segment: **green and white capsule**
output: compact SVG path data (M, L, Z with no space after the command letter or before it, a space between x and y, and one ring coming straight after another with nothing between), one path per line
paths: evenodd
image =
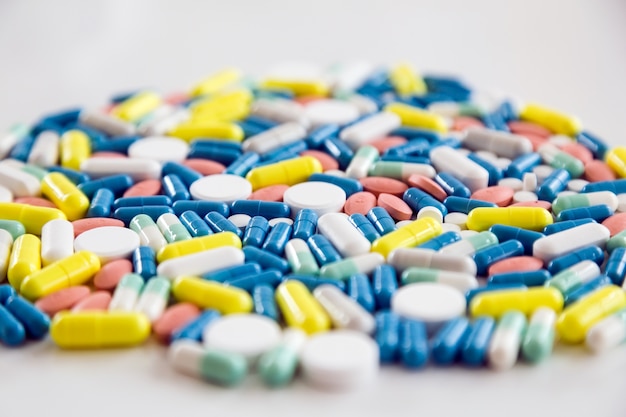
M522 354L525 359L532 363L537 363L542 361L551 355L553 349L555 337L555 333L556 313L551 309L543 307L536 309L531 318L522 343Z
M552 287L557 289L564 295L572 291L601 274L600 268L598 266L595 262L588 260L584 260L560 272L545 282L545 287Z
M347 258L324 265L320 270L320 276L326 278L331 278L341 280L346 280L351 276L357 274L370 274L378 266L384 263L385 261L384 257L378 253L374 252Z
M513 310L504 313L497 324L491 339L488 350L488 362L491 367L497 370L506 370L512 368L516 362L518 357L520 348L526 329L527 324L525 315L519 311Z
M136 304L135 310L144 314L153 322L160 318L166 308L169 298L171 283L167 278L157 276L152 278L146 283Z
M167 241L169 243L177 242L191 239L192 237L190 233L180 221L176 215L172 213L164 213L158 218L156 223L160 231Z
M285 255L293 272L296 274L315 275L319 274L319 267L307 243L303 239L295 238L288 241L285 247Z
M486 111L478 105L470 103L444 102L436 102L428 105L427 110L444 117L451 118L462 116L466 116L479 118L485 115Z
M242 355L210 348L207 349L197 342L188 339L184 339L176 342L171 345L168 352L168 359L177 370L188 375L203 379L210 382L225 386L233 386L242 382L248 372L248 363L246 358Z
M602 353L623 343L626 339L626 308L618 311L600 321L592 326L586 334L585 343L588 349L595 353Z
M477 251L495 245L499 243L497 236L491 232L487 231L485 231L466 237L461 240L445 246L439 250L440 253L470 256L474 255Z
M449 253L440 253L429 249L409 248L400 248L391 252L388 258L388 263L393 266L400 272L411 267L419 267L446 270L446 271L459 272L475 276L477 272L476 263L468 256Z
M140 275L131 273L123 276L116 288L108 308L111 311L134 311L141 292L144 285L144 280Z
M559 169L565 169L573 179L580 177L584 171L584 164L579 160L565 152L562 151L552 143L545 143L539 147L537 151L541 156L544 162L554 168Z
M600 191L598 192L594 192L560 196L555 199L552 205L552 210L555 216L559 214L563 210L604 204L610 207L612 211L617 210L619 203L617 196L613 192L607 191Z
M378 176L392 178L405 181L413 174L417 174L425 176L429 178L433 178L436 176L436 172L432 165L416 163L409 163L393 161L381 161L379 160L373 164L369 171L369 176Z
M478 288L478 281L474 275L458 272L436 269L420 267L410 267L405 269L401 276L402 285L406 285L411 283L428 282L435 282L451 286L464 293L471 289Z
M130 229L135 231L139 236L141 246L150 246L156 253L168 243L156 224L148 215L141 214L134 217L129 224Z
M313 295L326 311L331 319L334 327L340 329L347 329L359 331L369 334L373 333L376 325L374 317L357 302L346 294L336 286L328 284L324 284L319 286L313 291Z
M368 145L364 145L359 148L352 159L345 172L346 172L347 177L358 179L367 177L370 169L379 157L379 152L375 147Z
M272 387L277 387L286 385L293 379L299 362L299 355L302 348L307 340L307 336L305 332L296 328L288 328L283 331L282 340L279 345L264 353L259 359L257 366L257 370L264 383Z

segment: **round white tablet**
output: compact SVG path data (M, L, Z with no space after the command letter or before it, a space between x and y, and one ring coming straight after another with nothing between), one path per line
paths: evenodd
M205 347L218 349L243 355L251 362L254 362L260 355L278 345L282 339L282 332L280 326L273 320L265 316L254 314L230 314L216 320L204 329L203 334L203 343Z
M391 308L393 312L403 317L425 321L430 331L434 330L442 323L465 314L466 306L466 300L464 294L457 289L448 285L437 283L425 282L427 283L414 283L402 287L395 292L391 300Z
M313 209L318 216L328 213L341 211L346 201L346 194L341 188L333 184L323 182L314 181L310 182L306 182L294 185L287 189L283 196L283 201L290 206L292 215L305 208Z
M128 149L128 153L129 157L154 160L160 162L181 162L186 158L189 150L189 145L184 141L178 138L162 136L164 137L155 136L153 137L148 137L135 141Z
M273 218L275 219L270 219L268 222L269 226L273 226L272 227L279 223L286 223L290 225L293 225L293 220L289 218Z
M421 219L427 217L431 218L435 220L439 223L443 223L444 219L443 215L442 214L438 209L432 206L425 206L419 210L416 217L417 219Z
M13 202L13 194L11 190L1 185L0 186L0 202Z
M537 177L537 183L540 184L555 170L551 166L545 165L538 165L533 168L532 171Z
M349 330L337 330L315 335L308 340L301 351L300 362L305 379L313 385L326 389L349 389L373 379L378 372L379 366L379 353L378 346L371 337L360 332Z
M518 191L514 193L513 200L514 203L539 201L538 200L538 196L534 192L528 191Z
M140 244L140 240L138 234L132 230L123 227L113 226L106 226L89 230L79 235L74 241L74 248L77 252L83 250L90 251L100 258L102 263L106 263L116 259L129 258L132 253Z
M224 202L229 204L236 200L244 200L248 198L252 192L252 185L246 179L236 175L226 174L216 174L201 178L192 183L190 187L190 193L194 199L199 200Z
M508 177L500 180L499 179L498 185L501 186L507 187L513 189L514 191L518 191L522 190L523 186L523 182L520 179L512 177Z
M468 215L458 212L454 212L447 214L444 219L445 224L452 224L457 225L460 229L461 230L467 229L467 226L466 226Z
M230 221L237 227L241 229L245 228L248 224L251 218L249 215L245 214L234 214L236 215L232 215L227 219Z
M305 106L305 114L314 126L318 126L324 124L336 124L343 125L351 122L357 119L360 114L358 108L352 103L345 101L330 99L323 100L316 100Z

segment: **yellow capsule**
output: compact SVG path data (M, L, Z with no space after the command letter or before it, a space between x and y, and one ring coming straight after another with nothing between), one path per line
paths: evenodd
M245 177L252 184L253 191L270 185L285 184L291 186L305 181L313 174L322 172L322 167L319 161L315 158L308 156L304 156L275 163L252 169Z
M278 286L275 293L276 302L288 326L298 328L309 334L326 331L330 330L331 322L329 317L323 308L303 283L295 280L288 280Z
M554 288L548 287L533 287L528 289L510 290L500 290L482 293L475 296L470 303L469 309L472 316L477 316L484 315L498 318L506 312L510 310L517 310L529 316L539 307L546 307L551 309L558 313L562 311L564 302L561 292Z
M242 75L240 70L233 68L228 68L213 74L212 74L201 81L192 88L191 95L194 96L213 94L217 93L234 84L240 80Z
M554 110L535 104L527 104L521 111L519 115L520 119L541 125L554 133L563 135L574 136L582 130L581 122L576 117L570 116Z
M207 137L241 142L245 136L242 128L236 124L227 122L208 120L210 121L195 121L187 122L177 125L174 129L169 132L169 135L188 141L198 138Z
M34 300L63 289L86 283L99 271L101 265L98 256L88 251L79 251L68 257L52 263L45 267L27 276L22 282L20 287L20 291L27 299Z
M37 236L30 234L25 234L16 238L13 244L8 266L7 275L8 281L15 289L19 289L24 279L31 274L41 269L41 241Z
M192 110L191 119L193 123L208 121L215 121L230 122L242 120L248 116L250 112L250 105L246 103L235 103L229 104L215 103L211 102L210 105L206 104L201 107L194 107Z
M466 225L469 230L480 231L484 231L497 224L512 226L535 231L542 231L544 227L553 223L553 218L549 211L540 207L483 207L473 209L469 214L467 220Z
M90 157L91 153L91 145L89 137L83 132L79 130L69 130L63 134L60 140L60 155L61 165L64 167L76 170L80 170L80 166L82 162Z
M244 290L219 283L192 276L182 276L175 279L172 285L172 293L177 300L193 303L199 307L207 309L209 308L218 310L221 314L246 313L252 311L253 305L253 301L249 293Z
M41 228L49 221L59 219L67 220L66 216L61 210L53 208L33 206L25 204L15 203L0 203L0 219L7 220L14 220L22 223L27 233L38 235L41 235Z
M568 343L579 343L583 341L588 330L596 323L615 312L626 307L626 294L623 289L614 285L609 285L598 290L567 307L557 319L556 328L559 335L562 340Z
M142 343L149 337L151 329L150 321L144 314L136 312L109 311L86 311L76 312L62 311L55 315L50 327L50 334L53 341L60 347L66 349L77 349L127 347L134 346Z
M66 216L69 221L73 221L83 218L89 207L90 201L83 192L79 189L62 173L53 172L46 175L43 179L41 185L42 194L52 201Z
M236 234L227 231L214 234L171 243L164 246L159 250L156 257L158 262L160 263L166 260L207 250L225 246L232 246L241 249L242 245L241 240Z
M618 176L622 178L626 178L626 147L623 146L614 148L606 153L605 160L607 164Z
M423 95L427 93L427 86L423 79L411 65L406 63L398 65L391 69L389 76L391 82L398 94L403 95Z
M133 122L138 120L147 115L163 103L160 95L149 91L144 91L136 94L123 101L112 109L111 113L123 120Z
M400 248L414 247L427 241L441 234L443 230L441 224L432 218L426 217L414 221L391 232L375 240L372 245L371 251L379 253L386 258L393 250Z
M448 127L445 118L437 114L420 109L416 107L401 103L391 103L385 106L384 110L395 114L400 117L402 125L432 130L444 133L448 131Z
M271 78L264 80L261 84L261 88L274 89L284 89L290 91L297 96L328 96L329 92L329 86L323 80L301 80L279 79Z

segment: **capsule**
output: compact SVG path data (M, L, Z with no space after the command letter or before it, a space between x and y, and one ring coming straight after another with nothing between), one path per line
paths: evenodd
M26 233L37 235L41 235L42 227L48 222L52 220L59 219L67 220L66 215L60 210L54 208L33 206L25 204L15 203L0 203L0 217L4 220L10 220L19 222L24 226Z
M517 290L515 289L505 290L482 293L474 297L470 304L469 309L472 316L491 316L497 318L501 316L511 309L519 311L529 316L539 307L546 307L551 309L558 313L562 311L564 303L563 296L560 291L554 288L538 287Z
M422 128L444 133L448 130L447 124L444 118L436 114L415 107L400 103L390 103L384 109L384 111L394 113L400 117L402 125L412 127Z
M355 274L369 274L378 266L384 263L384 258L379 253L366 253L368 254L358 255L323 265L319 271L320 276L326 278L331 278L341 280L345 280Z
M130 175L122 174L112 175L101 178L80 183L78 187L89 199L100 189L105 188L111 190L116 195L120 195L133 185L134 181Z
M483 276L487 275L489 267L499 261L512 257L524 255L524 246L517 240L509 240L502 243L488 247L477 252L473 255L473 259L476 265L478 275Z
M310 209L301 209L297 214L294 220L293 227L293 237L305 240L312 236L316 230L318 217L316 212Z
M111 209L114 203L114 193L110 190L105 188L101 188L95 193L87 210L86 217L109 217L111 214Z
M462 255L438 253L430 250L415 248L401 248L393 251L388 258L388 263L393 266L400 272L411 267L416 267L429 268L454 272L464 273L472 276L476 275L476 265L470 257Z
M154 251L148 246L141 246L133 251L132 259L133 265L133 270L145 280L146 280L156 275L156 263Z
M616 194L610 191L599 191L595 192L590 192L571 195L559 196L553 201L552 208L553 213L558 216L564 210L601 205L606 205L610 207L611 211L615 211L617 208L619 203Z
M358 303L336 287L332 285L325 284L319 286L313 291L313 295L316 299L326 311L330 318L334 327L340 329L349 329L363 332L371 335L375 328L375 322L373 316Z
M60 159L62 167L76 170L80 170L80 164L91 156L91 145L89 137L83 132L79 130L69 130L63 134L60 140Z
M191 239L191 235L177 217L172 213L164 213L158 217L156 223L160 231L169 244L170 243L183 241Z
M606 264L605 269L605 273L612 281L616 285L620 285L624 282L624 278L626 275L626 248L616 248L611 254Z
M276 270L269 269L258 274L240 275L231 279L226 279L223 283L227 285L245 290L248 292L252 292L253 288L258 285L265 284L275 287L282 282L282 273Z
M150 91L144 91L133 95L115 106L111 112L114 115L125 121L133 122L138 120L147 115L158 107L162 102L160 95Z
M467 227L471 230L481 231L489 229L492 226L498 224L513 226L536 231L541 231L546 226L553 223L552 215L545 209L538 207L507 207L503 208L476 208L469 213L467 221Z
M437 364L442 365L447 365L452 364L455 360L460 355L462 347L470 332L471 328L469 321L464 317L459 317L449 321L441 327L439 331L434 336L431 342L431 349L433 361Z
M277 255L282 256L285 249L287 243L291 237L292 233L292 225L282 222L280 222L272 227L269 231L261 248L265 251L268 251Z
M270 228L268 220L264 217L260 216L255 216L250 219L243 233L242 242L244 246L248 246L261 247L263 243Z
M298 328L310 334L329 330L331 322L330 319L322 307L309 291L304 284L294 280L288 280L281 284L276 290L276 300L287 325Z
M304 240L295 238L286 243L285 250L285 255L289 263L292 270L295 274L310 274L315 275L319 272L319 268L315 259L309 247Z
M464 214L468 214L475 209L480 208L497 208L498 206L494 203L489 202L480 200L456 196L448 196L443 202L443 203L448 212L459 212Z
M290 268L288 261L281 257L268 252L265 252L253 246L244 246L243 251L246 262L256 262L264 269L275 269L283 273L287 273Z
M597 264L588 260L584 260L558 273L546 282L545 286L556 288L564 295L565 295L578 288L587 282L600 275L601 271Z
M130 273L123 276L116 287L108 307L108 311L125 311L127 312L134 311L138 300L144 286L144 281L142 277L137 274Z
M516 283L529 287L536 286L543 286L551 276L549 272L544 269L538 270L518 272L503 273L492 275L488 278L487 285L499 284Z
M460 272L455 272L438 269L434 269L431 267L410 267L405 269L401 276L401 281L403 285L419 282L436 282L452 286L464 293L471 289L478 287L478 281L474 275Z
M26 277L41 269L41 240L32 234L25 234L18 237L13 244L13 246L9 260L7 272L7 277L10 284L15 288L19 289Z
M426 326L423 322L409 319L404 319L400 320L399 335L398 355L402 364L407 368L412 369L420 368L426 365L429 355L429 350Z
M26 336L26 331L22 323L1 304L0 305L0 342L8 346L18 346L25 342Z
M374 338L379 348L380 360L381 363L392 363L397 360L400 352L400 326L401 320L399 316L392 312L387 310L383 310L376 313L375 317L376 327Z
M22 223L18 221L12 220L6 220L0 219L0 229L8 232L12 239L13 240L17 239L20 236L27 232L26 231Z
M189 339L187 340L201 341L204 329L221 316L219 312L215 310L208 309L204 311L194 319L174 331L170 339L171 343L180 340Z
M180 276L174 280L171 289L176 300L190 302L202 308L214 309L223 314L240 313L247 313L253 310L253 302L251 296L245 291L238 288L230 287L216 282L208 281L196 277L188 276Z
M294 185L306 181L313 173L322 173L322 167L319 161L313 157L305 156L275 163L253 169L246 175L246 179L251 183L254 191L267 186L279 184Z
M556 315L553 310L546 308L539 308L532 315L522 341L522 354L525 359L532 363L537 363L542 361L548 357L552 352L555 336L555 329Z
M564 298L565 303L565 307L575 303L594 292L601 288L612 284L610 278L603 274L601 274L573 290L567 293Z
M152 323L159 319L165 310L169 299L170 287L170 282L168 279L157 276L149 280L144 287L135 307L135 311L145 314Z
M443 254L454 254L460 256L464 255L467 256L472 256L478 251L498 244L499 242L498 237L493 233L489 231L484 231L477 234L451 243L439 249L439 252Z
M426 207L433 207L441 212L442 216L446 216L448 213L448 209L446 205L440 202L429 194L419 189L415 188L409 188L404 192L403 196L403 200L412 210L417 212ZM371 217L370 216L370 220L374 222Z
M157 253L168 243L167 241L156 224L148 215L143 214L139 214L132 219L129 226L131 230L135 231L139 236L141 245L150 247Z
M555 199L560 192L566 189L568 183L572 178L568 171L564 169L556 169L548 175L537 189L536 193L540 201L541 200L551 202Z
M42 194L52 201L66 216L68 220L73 221L84 217L90 204L89 199L70 181L61 173L52 172L46 175L43 179L41 185Z
M299 359L299 353L307 340L307 334L300 330L295 328L288 328L283 331L283 338L279 345L264 353L259 359L257 366L257 370L263 382L269 386L274 387L284 386L292 380L296 372Z
M50 321L49 317L28 301L18 295L13 295L4 300L2 304L23 326L26 331L27 336L32 339L38 340L43 338L48 332Z
M573 220L565 221L554 223L545 227L542 233L547 236L553 234L570 229L577 226L590 223L598 223L592 219L579 219Z
M226 231L205 236L187 239L170 243L162 247L157 253L157 261L160 263L169 259L173 259L178 257L192 254L206 250L213 249L225 246L230 246L241 249L241 241L238 236L231 232Z
M192 201L180 200L172 203L172 208L175 214L180 215L187 211L193 211L199 216L203 217L212 212L216 212L225 217L230 215L229 207L226 203L218 201Z
M187 187L183 182L177 175L173 174L169 174L162 177L162 189L164 194L168 197L174 202L182 200L190 200L191 196Z
M602 265L604 258L604 251L597 246L587 246L571 252L565 255L555 258L548 263L547 269L553 274L557 274L566 269L578 263L586 260L595 262L598 265Z
M327 238L319 234L315 234L307 239L307 242L311 251L315 257L319 265L323 266L330 263L337 262L343 258Z
M213 234L212 230L209 227L204 221L195 211L187 210L179 215L179 220L188 231L192 237L200 237L207 236Z
M485 316L483 317L478 317L472 324L469 332L465 338L461 348L461 358L464 364L471 366L478 366L482 365L486 362L489 345L496 324L494 319L490 317Z
M626 309L621 309L601 320L592 326L587 333L585 339L586 347L594 353L602 353L623 343L626 338Z
M240 229L233 223L221 214L217 212L209 212L204 218L204 219L211 229L216 233L221 232L231 232L235 234L239 237L241 237L242 233Z
M395 268L386 264L382 264L375 268L372 277L372 287L376 303L377 309L390 309L391 298L397 289L398 285Z
M517 360L520 348L527 325L525 315L519 311L509 310L501 318L497 324L491 339L488 350L488 362L491 367L497 370L506 370L512 368Z
M265 316L279 322L280 317L279 310L274 297L274 285L263 283L258 283L253 286L251 292L254 303L254 313Z
M430 218L423 218L414 221L378 239L372 243L371 251L379 253L386 257L395 249L416 246L427 241L432 238L436 237L442 233L442 225L434 219Z
M525 256L526 255L532 255L534 242L545 236L542 233L517 227L496 224L489 229L497 238L500 243L512 240L518 240L523 246Z

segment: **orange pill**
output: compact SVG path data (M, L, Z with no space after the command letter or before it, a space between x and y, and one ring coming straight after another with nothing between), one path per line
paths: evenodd
M491 265L488 269L489 276L497 274L512 272L519 272L539 270L539 269L543 268L543 261L538 258L530 256L516 256L499 261Z
M551 203L546 201L538 200L536 201L526 201L515 203L510 205L510 207L538 207L543 208L549 211L551 208Z
M161 343L169 343L172 333L197 317L200 313L199 308L193 304L184 302L173 305L166 309L158 320L154 322L153 327L154 334Z
M313 150L307 150L300 153L300 156L309 156L313 157L319 161L322 167L322 171L334 170L338 170L339 166L338 162L333 157L326 153L321 151Z
M440 186L433 180L427 177L417 174L413 174L406 180L409 186L417 188L429 194L438 200L443 202L447 197L446 193L441 186Z
M365 191L352 194L346 201L343 210L346 214L351 215L357 213L365 215L377 204L377 197L373 194L369 192Z
M451 130L456 131L463 131L469 128L474 127L484 127L484 124L479 120L475 118L466 116L458 116L453 119Z
M92 229L100 227L111 226L124 227L124 223L120 220L109 218L97 217L92 218L88 218L76 220L72 222L73 227L74 231L74 236L76 237L85 232Z
M369 145L374 147L378 150L379 154L383 154L387 149L402 145L406 143L407 139L403 137L397 136L390 136L377 139L369 143Z
M96 152L92 154L91 153L91 157L108 158L127 158L127 156L121 153L108 151L99 151L101 152Z
M363 186L364 190L373 193L377 198L380 193L387 193L401 197L408 187L404 182L395 179L383 177L367 177L359 180Z
M391 194L381 193L378 197L377 201L378 205L386 210L392 218L398 221L405 220L410 220L413 214L412 209L400 198Z
M602 225L608 228L610 232L611 237L617 234L626 229L626 213L619 213L611 216L606 219L602 222Z
M284 194L289 187L288 185L282 184L273 185L261 188L253 192L248 198L248 200L256 200L274 202L282 202Z
M514 194L514 190L508 187L500 186L493 186L485 188L476 191L471 195L471 199L475 199L490 202L495 204L500 207L504 207L508 206L511 202Z
M530 134L544 139L548 139L552 134L550 131L542 126L530 122L522 121L512 121L507 124L511 132L511 133L523 135Z
M590 182L611 181L618 179L615 173L604 161L598 160L593 160L584 165L585 170L584 171L583 178Z
M594 159L593 155L590 150L578 143L572 142L559 147L561 150L572 156L577 159L586 164L590 162Z
M48 200L43 198L37 197L19 197L14 199L15 203L27 204L28 205L41 207L58 208L55 204Z
M199 173L204 176L222 173L225 169L224 165L218 162L209 160L201 159L195 159L187 159L183 161L183 165Z
M87 311L107 311L111 300L111 294L107 291L97 291L93 293L82 299L72 307L71 312Z
M60 290L41 298L35 302L35 306L51 317L60 311L70 309L80 301L90 294L90 289L86 286L75 286Z
M189 100L189 95L183 92L175 92L168 95L164 98L165 103L172 105L178 105L183 103Z
M123 197L132 197L151 196L158 195L161 190L161 181L154 179L149 179L138 182L129 188L124 192Z
M94 287L100 290L111 290L115 288L123 276L129 273L133 272L133 264L127 259L116 259L102 266L100 270L94 275Z

